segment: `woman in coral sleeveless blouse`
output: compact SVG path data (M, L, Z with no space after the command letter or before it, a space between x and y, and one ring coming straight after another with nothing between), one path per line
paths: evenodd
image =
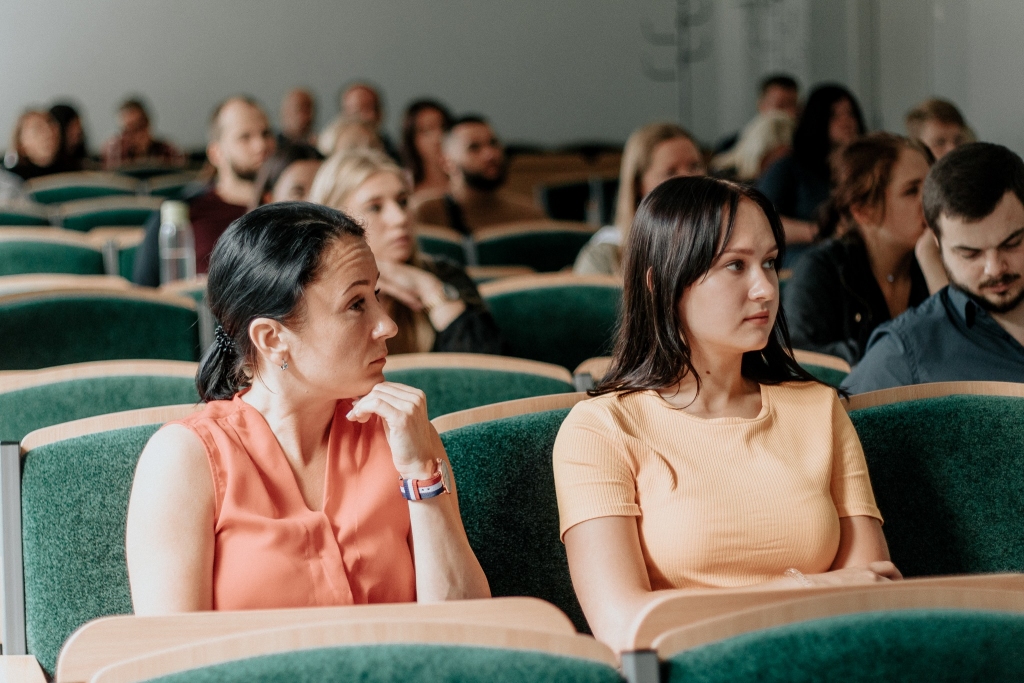
M262 206L233 223L214 249L209 273L208 301L219 323L217 338L201 362L196 384L207 405L197 414L165 426L152 437L139 461L129 507L126 548L133 604L137 614L403 602L488 597L489 588L462 526L447 458L437 433L427 419L424 395L414 388L382 381L387 341L397 330L374 296L378 270L360 228L341 212L303 202Z

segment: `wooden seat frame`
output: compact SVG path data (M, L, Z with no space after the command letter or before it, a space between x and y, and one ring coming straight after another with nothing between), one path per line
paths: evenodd
M384 370L406 370L426 368L444 368L489 370L542 376L572 384L572 377L566 369L561 366L537 361L502 356L468 353L432 353L413 353L388 356Z

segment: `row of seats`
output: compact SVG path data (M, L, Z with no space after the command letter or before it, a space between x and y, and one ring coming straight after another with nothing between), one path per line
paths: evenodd
M5 653L30 652L52 673L62 646L74 631L94 618L131 612L124 555L124 525L134 466L148 438L163 423L200 409L191 404L109 415L56 426L29 434L19 446L5 445L0 461L0 510L3 532ZM1019 464L1019 445L1024 434L1024 386L998 383L962 383L908 387L852 397L845 403L863 444L893 558L906 577L1024 571L1024 545L1018 532L1024 485ZM555 394L453 413L434 419L458 479L461 512L469 541L487 574L494 596L529 596L551 602L583 633L587 626L574 594L563 547L558 539L558 516L551 461L554 438L568 411L585 394ZM687 597L658 616L653 606L645 615L656 625L686 617L672 637L647 632L633 645L636 650L655 650L673 672L715 674L701 663L710 651L729 654L722 642L699 651L693 647L726 638L746 618L724 615L727 609L748 609L747 629L787 619L770 611L752 618L748 611L785 598L813 599L821 589L797 594L781 591L773 598L766 592L666 593L665 600ZM980 627L986 633L1020 633L1020 623L958 613L947 618L958 638ZM908 607L893 596L870 597L858 587L835 598L851 612ZM1024 607L1018 597L976 601L962 596L916 606L1018 611ZM931 616L915 626L913 617L904 615L881 624L895 633L910 627L919 648L944 627ZM850 621L843 628L854 628L858 648L878 624ZM1022 577L971 577L944 581L1010 582L1020 592ZM823 637L821 631L804 626L788 633L804 646L808 637ZM783 612L802 621L821 613L788 606ZM622 666L652 669L640 655ZM505 647L527 641L509 635ZM433 646L419 654L428 657L442 651ZM698 619L724 618L712 627ZM522 483L513 490L503 484L512 479ZM992 658L1014 650L985 651Z
M118 172L88 171L71 172L48 175L26 181L23 194L30 200L39 204L59 204L78 200L117 196L146 195L163 199L178 198L185 188L199 180L199 175L196 171L166 173L142 179Z
M478 266L523 265L539 272L552 272L571 268L579 252L594 234L595 228L585 223L555 220L541 220L492 226L478 230L470 237L446 227L423 225L417 227L417 241L419 249L425 253L446 258L461 265Z
M110 196L97 198L76 200L50 206L22 202L10 204L0 204L0 226L29 227L61 227L67 230L86 232L100 226L119 226L140 227L158 211L165 198L152 196Z

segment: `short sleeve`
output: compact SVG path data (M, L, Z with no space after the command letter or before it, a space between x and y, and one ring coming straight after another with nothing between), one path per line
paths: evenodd
M561 426L554 445L553 465L560 520L560 535L563 539L566 531L577 524L599 517L620 516L636 517L640 515L636 490L636 478L617 426L608 411L593 401L585 401L576 405Z
M852 422L836 395L833 401L833 461L830 491L839 517L868 516L883 521L875 501L863 449Z

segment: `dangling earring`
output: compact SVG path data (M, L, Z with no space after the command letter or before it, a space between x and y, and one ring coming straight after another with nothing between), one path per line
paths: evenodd
M288 364L287 359L280 367L281 371L285 371L289 368Z

